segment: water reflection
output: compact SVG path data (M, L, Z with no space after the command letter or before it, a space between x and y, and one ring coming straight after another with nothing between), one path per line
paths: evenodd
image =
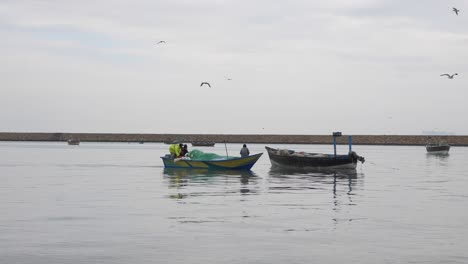
M270 188L271 190L314 189L320 189L325 190L330 188L330 184L333 186L332 189L333 194L336 195L338 186L344 182L346 182L348 195L352 195L353 187L358 183L357 178L365 175L362 173L358 173L355 169L347 170L341 170L315 171L299 169L288 169L273 167L269 170L270 180L273 184Z
M314 176L318 177L331 176L341 178L357 178L358 173L357 173L356 169L335 169L337 170L329 169L312 170L310 169L302 169L298 168L298 169L287 168L275 167L271 167L270 172L269 170L269 175L274 176L279 176L302 175Z
M448 153L426 153L426 160L428 164L435 163L437 163L442 166L447 166L448 164L450 154Z
M163 173L164 176L168 182L168 187L171 189L176 189L185 193L180 192L169 196L170 198L181 199L191 196L216 195L225 195L231 193L239 193L243 195L256 193L256 189L252 189L252 185L257 185L258 177L254 172L250 171L224 170L192 169L170 168L164 168ZM203 189L217 185L221 187L217 189L211 189L208 191L199 191L194 189ZM234 187L239 186L236 190L231 189L230 187ZM227 185L229 190L224 190Z
M432 153L428 152L427 154L426 152L426 157L429 158L435 158L443 160L447 159L450 155L449 153Z
M363 190L357 186L362 186L364 174L355 170L340 170L318 171L287 169L272 167L269 172L269 192L281 194L287 193L293 195L299 194L302 196L311 195L317 198L312 202L307 200L297 204L295 204L296 208L311 209L315 209L317 204L330 209L330 220L332 221L334 229L338 228L338 224L345 223L349 223L356 219L349 214L357 204L359 200L356 195L356 190ZM324 192L329 197L322 199ZM288 206L292 208L292 204L280 204Z

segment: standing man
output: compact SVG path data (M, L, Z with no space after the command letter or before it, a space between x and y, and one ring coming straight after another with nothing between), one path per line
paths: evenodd
M248 148L247 148L246 144L244 144L240 152L241 157L245 157L249 156L250 153Z

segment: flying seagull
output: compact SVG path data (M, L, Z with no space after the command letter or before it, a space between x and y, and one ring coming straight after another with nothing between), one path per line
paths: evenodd
M227 78L225 79L229 81L233 79L230 78L228 77L224 77Z
M449 74L442 74L439 76L447 76L448 79L453 79L455 75L457 75L459 74L455 73L451 75Z
M166 41L162 40L156 43L159 44L166 43Z
M454 7L453 8L453 13L454 11L457 16L458 16L458 14L460 10Z
M209 86L211 89L211 85L207 82L202 82L200 86L201 87L205 84Z

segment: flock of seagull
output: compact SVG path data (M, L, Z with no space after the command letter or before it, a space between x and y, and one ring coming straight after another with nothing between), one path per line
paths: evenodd
M210 83L206 82L202 82L200 85L201 88L204 85L206 85L211 88L211 87ZM167 42L163 40L161 40L157 42L156 45L164 44ZM231 81L232 79L228 77L225 77L226 80Z
M448 74L449 73L445 73L440 75L441 76L445 76L449 79L453 79L454 77L454 76L458 75L458 73ZM452 10L458 17L460 10L455 7L453 7ZM206 85L211 88L211 87L210 83L206 82L202 82L200 85L201 88L204 85ZM167 42L163 40L161 40L156 43L157 45L164 44ZM226 77L224 78L229 81L233 79Z
M449 79L453 79L454 77L454 76L458 75L458 73L448 74L449 73L445 73L440 75L441 76L445 76ZM455 13L458 17L458 15L460 11L460 10L454 7L453 6L452 11Z

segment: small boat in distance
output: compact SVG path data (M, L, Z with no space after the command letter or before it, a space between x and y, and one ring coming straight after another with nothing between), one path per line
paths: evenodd
M78 139L70 139L67 141L68 145L78 145L80 144L80 140Z
M334 132L333 134L334 154L311 153L303 152L298 152L293 150L283 149L276 149L265 146L266 149L273 167L289 169L308 169L312 170L331 169L355 169L358 161L364 163L365 161L364 157L357 155L357 153L351 150L352 142L351 136L349 136L349 151L347 155L336 155L336 137L341 136L341 132Z
M192 146L200 146L211 147L215 145L217 143L213 142L209 142L199 141L197 142L191 142Z
M179 144L185 142L184 140L178 139L173 139L175 140L171 140L163 141L164 144L170 145L175 144Z
M426 149L428 153L441 154L448 154L448 153L450 149L450 145L448 143L442 142L438 142L440 143L429 143L426 145Z

